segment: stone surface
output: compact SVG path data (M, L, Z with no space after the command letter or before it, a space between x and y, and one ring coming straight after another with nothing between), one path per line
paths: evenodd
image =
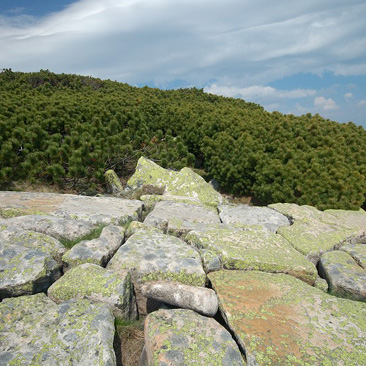
M134 221L130 223L125 232L125 240L126 240L134 234L141 230L146 231L150 231L153 233L162 233L162 231L156 228L137 221Z
M20 245L4 242L0 240L0 300L9 297L15 296L28 295L44 291L56 280L61 276L60 265L47 253Z
M258 207L246 205L240 204L242 205L222 205L218 207L219 211L219 215L222 223L230 225L234 224L255 225L259 225L267 229L271 232L275 233L279 227L284 226L289 226L290 222L287 217L276 211L267 207Z
M326 279L329 285L329 291L336 296L348 298L355 300L366 301L366 272L364 268L360 267L350 255L343 251L331 251L333 252L324 253L320 259L319 264L319 269L320 275Z
M166 201L161 201L156 204L152 212L150 212L144 221L145 224L156 227L170 234L173 234L177 236L182 236L186 234L191 230L194 229L203 224L219 224L220 220L216 210L208 207L188 204L180 202Z
M212 318L204 317L190 310L180 309L175 310L162 310L149 314L145 321L145 341L146 353L148 365L154 366L158 365L162 366L165 365L173 366L180 365L200 365L210 366L214 365L231 366L246 365L237 346L229 332Z
M146 315L146 299L141 294L140 289L143 284L150 281L177 281L186 284L200 286L204 286L206 276L202 266L200 255L196 250L188 245L178 238L149 230L140 230L131 236L120 248L108 264L106 269L111 269L116 271L127 270L131 272L136 294L139 312Z
M20 228L10 226L1 231L0 232L0 239L11 244L21 245L30 249L38 250L48 254L54 258L61 266L62 263L62 255L66 252L66 248L60 243L60 241L48 235L30 230L24 230Z
M315 266L302 255L295 250L286 240L279 235L271 233L260 227L248 226L239 228L230 227L214 228L208 228L203 232L193 231L189 232L185 239L189 244L196 247L200 250L204 249L216 253L220 256L223 267L227 269L258 270L269 272L281 272L290 274L312 285L316 281L317 273Z
M166 282L160 281L158 282L151 282L142 286L141 291L142 295L148 298L181 308L193 310L207 316L213 316L217 313L218 307L218 302L216 294L213 290L206 288L186 285L176 282Z
M104 177L105 175L105 180L108 192L114 195L119 195L123 193L124 191L120 180L117 175L114 171L110 169L105 172Z
M81 220L89 221L94 224L124 224L131 221L140 219L143 206L142 201L132 200L128 200L112 197L91 197L76 195L48 193L10 192L0 192L0 209L8 213L8 215L15 214L20 214L24 215L31 214L42 214L61 217L68 219Z
M229 326L233 331L240 345L245 349L248 365L366 365L366 305L360 302L337 298L305 284L294 277L283 274L271 274L262 272L226 271L222 271L209 274L213 287L219 298L219 306Z
M197 199L205 205L216 206L224 202L221 195L216 191L200 176L187 167L178 172L164 169L153 162L143 157L141 157L138 162L135 173L127 182L127 187L131 189L136 189L144 185L151 185L159 187L165 187L164 195L168 195L189 197Z
M113 348L114 330L114 318L109 307L104 304L92 303L87 300L73 300L57 305L43 294L38 294L31 296L24 296L17 298L5 299L0 305L0 365L7 365L80 365L85 366L100 365L113 366L117 364Z
M77 298L85 298L93 301L105 303L111 306L115 315L126 320L135 319L137 315L136 310L136 303L134 297L130 273L126 271L117 273L107 270L97 265L86 263L73 268L51 286L48 290L48 295L54 302L58 303Z
M356 261L358 265L365 269L366 269L366 245L364 244L349 244L341 247L340 250L344 251L350 255Z
M124 237L124 233L125 229L122 227L114 225L107 225L102 231L100 237L95 239L82 241L74 246L68 251L65 254L62 258L64 265L64 270L67 271L68 269L83 263L93 263L104 267L122 244Z

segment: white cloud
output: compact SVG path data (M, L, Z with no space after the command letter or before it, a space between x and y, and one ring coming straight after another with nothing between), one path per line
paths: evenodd
M347 93L343 96L347 99L349 99L353 97L353 94L349 92Z
M319 96L314 99L314 106L320 108L321 110L328 111L334 110L339 108L333 99L329 98L329 99L324 98L323 96Z
M366 106L366 100L361 100L358 102L358 106Z

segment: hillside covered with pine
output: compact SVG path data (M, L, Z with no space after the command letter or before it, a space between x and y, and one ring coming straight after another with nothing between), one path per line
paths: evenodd
M114 169L120 177L130 175L139 157L144 155L166 168L177 169L187 166L198 168L217 180L224 192L252 196L265 203L290 202L315 206L319 209L333 208L356 209L366 205L366 130L352 123L340 124L315 115L297 116L265 111L261 106L238 99L219 97L194 88L168 91L145 87L139 88L118 82L68 74L55 74L46 70L34 73L22 73L4 69L0 74L0 189L7 189L11 182L41 182L55 185L62 189L82 190L89 186L96 190L104 184L104 174L107 169Z

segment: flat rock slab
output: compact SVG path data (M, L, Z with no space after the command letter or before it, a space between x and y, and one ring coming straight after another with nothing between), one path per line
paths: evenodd
M237 345L228 331L212 318L203 317L191 310L177 309L175 310L162 310L149 314L145 321L145 342L147 362L148 365L167 365L171 366L180 365L195 365L210 366L214 365L231 366L246 365Z
M0 364L5 365L77 365L90 366L105 365L112 366L116 365L116 359L113 348L114 332L114 318L109 307L104 304L93 303L87 300L73 300L57 305L43 294L38 294L31 296L24 296L17 298L5 299L0 305Z
M103 229L99 238L88 240L84 240L80 242L67 251L62 258L65 265L64 268L65 271L73 267L83 263L93 263L105 267L107 263L116 252L121 245L124 239L124 232L126 230L122 227L114 225L109 225Z
M202 232L192 231L186 235L186 241L200 250L208 250L212 253L219 255L224 268L229 269L254 270L259 270L267 272L280 272L290 274L312 285L315 281L317 276L317 271L314 265L292 247L291 244L279 235L271 233L259 227L253 227L252 226L237 228L209 228Z
M53 216L57 216L69 219L75 219L88 221L94 224L123 224L130 221L141 219L141 214L143 206L143 202L136 200L128 200L112 197L92 197L66 194L44 193L18 192L0 192L0 208L5 214L10 215L44 214Z
M136 304L133 292L133 287L130 274L126 271L117 273L105 269L95 264L83 264L71 269L48 289L48 296L57 303L60 303L68 300L80 298L85 298L93 301L105 303L111 306L115 315L126 320L136 319Z
M60 217L41 215L26 215L28 216L23 216L5 219L0 220L0 228L5 229L6 227L13 226L26 230L31 230L45 234L60 240L74 241L85 236L90 234L95 229L95 225L89 222L80 220L65 219Z
M212 186L206 182L203 178L188 168L184 168L178 172L165 169L148 159L141 157L137 164L136 170L132 177L128 180L127 185L131 189L136 189L141 187L144 185L151 185L166 189L165 190L164 195L182 196L197 199L204 205L216 206L224 202L220 193L214 190Z
M260 272L222 271L211 273L209 277L219 298L220 309L227 323L241 346L245 349L248 365L366 365L366 305L360 302L337 298L305 284L294 277L282 274L272 274Z
M258 207L246 205L222 205L218 207L219 213L220 218L223 224L231 225L235 224L252 225L259 225L263 227L269 231L275 233L279 227L284 226L289 226L290 222L288 218L275 210L267 207Z
M140 230L134 234L122 245L114 256L107 265L107 269L111 269L116 271L127 270L131 272L136 294L138 304L139 312L143 314L147 312L146 306L147 302L140 292L141 285L150 281L176 281L186 284L204 287L206 276L202 266L200 255L197 251L178 238L149 230Z
M60 242L60 241L48 235L30 230L24 230L20 228L16 227L8 227L3 230L0 229L0 239L11 244L21 245L30 249L38 250L48 254L54 258L59 264L62 264L62 256L66 253L66 249Z
M343 251L331 251L333 252L324 253L321 258L319 264L319 274L326 279L329 285L329 290L333 295L366 302L366 270L358 265L356 261L351 256L351 255Z
M9 297L25 295L29 295L47 290L50 285L61 276L60 265L48 254L41 251L25 247L25 246L4 242L0 240L0 300Z
M350 255L356 261L358 265L365 269L366 269L366 245L362 244L349 244L341 247L340 250L344 251Z
M181 308L193 310L202 314L213 317L217 313L218 307L218 302L216 294L212 289L194 286L185 285L177 282L167 282L159 281L157 282L150 282L142 286L141 291L142 295L148 298Z
M144 221L145 224L156 227L170 234L181 236L187 234L190 230L195 229L197 225L208 224L220 224L220 219L216 210L209 207L188 204L186 203L170 201L161 201L156 204L152 212L151 211Z

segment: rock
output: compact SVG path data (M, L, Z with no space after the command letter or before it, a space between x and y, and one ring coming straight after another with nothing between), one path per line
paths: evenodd
M66 252L66 248L60 243L60 241L48 235L30 230L24 230L17 227L8 227L0 232L0 239L11 244L21 245L30 249L33 249L41 251L53 257L53 259L61 265L62 263L62 255Z
M144 221L145 224L159 228L161 230L179 237L183 236L193 229L197 228L197 225L202 227L202 224L219 224L220 220L216 210L209 207L188 204L179 202L167 201L161 201L156 204L152 212L150 212Z
M365 269L366 269L366 245L362 244L349 244L341 247L340 250L344 251L350 255L356 261L358 265Z
M110 309L106 304L94 303L87 300L73 300L57 305L43 294L38 294L31 296L24 296L17 298L5 299L0 305L0 332L1 336L0 349L0 364L5 365L79 365L84 366L97 365L116 366L116 360L113 348L114 330L114 318Z
M133 288L130 274L126 271L117 273L105 269L97 265L88 263L77 266L71 269L60 279L54 283L48 290L48 295L54 302L59 303L72 299L81 298L88 299L92 301L105 303L111 306L115 315L126 320L136 319L137 313L136 304L133 292Z
M149 314L145 321L145 344L147 360L148 365L205 365L210 366L215 365L230 366L245 365L243 358L235 342L228 331L212 318L204 317L190 310L178 309L173 310L162 310Z
M326 293L328 292L328 284L326 280L318 276L314 284L314 287L320 290L321 290Z
M253 271L249 272L239 271L221 271L209 274L209 278L218 296L220 309L229 327L233 331L238 342L245 350L248 365L366 365L366 306L362 303L334 297L314 288L295 278L284 274L273 274Z
M0 240L0 300L9 297L34 294L35 293L46 291L51 284L61 276L60 265L47 253L25 247L21 245L11 244Z
M329 290L333 295L361 301L366 301L366 273L365 269L359 266L349 254L343 251L331 251L333 252L324 253L320 259L319 264L319 274L326 279L329 285Z
M95 225L85 221L66 219L58 217L41 215L30 215L24 216L10 218L2 221L1 225L4 225L4 228L11 226L14 226L26 230L30 230L42 233L53 237L62 241L75 241L91 233L95 229Z
M131 236L120 248L108 264L106 268L117 271L126 270L131 272L137 299L139 314L146 314L148 310L146 298L142 296L140 290L142 285L147 282L156 281L177 281L181 283L186 284L204 287L206 276L202 267L200 255L196 250L188 245L178 238L149 230L140 230Z
M217 252L213 250L205 249L200 249L200 252L203 265L205 272L207 273L220 270L223 269L222 261L221 259L221 255Z
M223 202L222 196L217 192L200 176L187 167L178 172L164 169L153 162L143 157L141 157L138 162L134 175L128 180L127 185L128 189L136 189L144 185L151 185L159 187L165 187L164 195L169 195L196 198L205 205L216 206Z
M62 258L65 265L64 270L66 271L71 268L83 263L93 263L105 267L108 262L122 244L124 237L124 233L125 229L122 227L114 225L109 225L104 228L99 238L95 239L82 241L74 246L68 251L65 254Z
M150 231L153 233L162 233L162 231L156 228L137 221L134 221L130 223L125 232L125 240L126 240L130 237L137 232L141 230L146 231Z
M146 284L141 287L141 292L143 296L181 308L186 309L190 309L205 315L213 317L217 313L218 305L217 297L214 291L210 289L186 285L175 282L166 282L160 281L158 282L151 282Z
M124 191L120 180L117 175L112 169L106 171L104 175L107 188L107 191L112 194L117 196L123 193Z
M133 200L129 200L112 197L90 197L77 195L46 193L14 192L0 192L0 208L5 209L10 213L25 215L30 214L41 214L62 217L68 219L88 221L93 224L113 224L122 225L131 221L141 219L143 204L141 201Z
M200 250L204 249L217 253L220 257L224 268L229 269L254 270L259 270L267 272L280 272L290 274L312 285L316 281L317 273L315 266L302 255L295 250L285 239L278 235L269 232L261 227L250 226L244 227L238 228L233 227L211 228L206 228L206 230L201 232L195 231L188 233L185 239L188 243Z
M218 207L219 211L220 218L223 223L229 225L235 224L252 225L259 225L263 227L269 231L275 233L279 227L284 226L289 226L290 222L287 217L278 212L273 209L266 207L258 207L246 205L222 205Z

